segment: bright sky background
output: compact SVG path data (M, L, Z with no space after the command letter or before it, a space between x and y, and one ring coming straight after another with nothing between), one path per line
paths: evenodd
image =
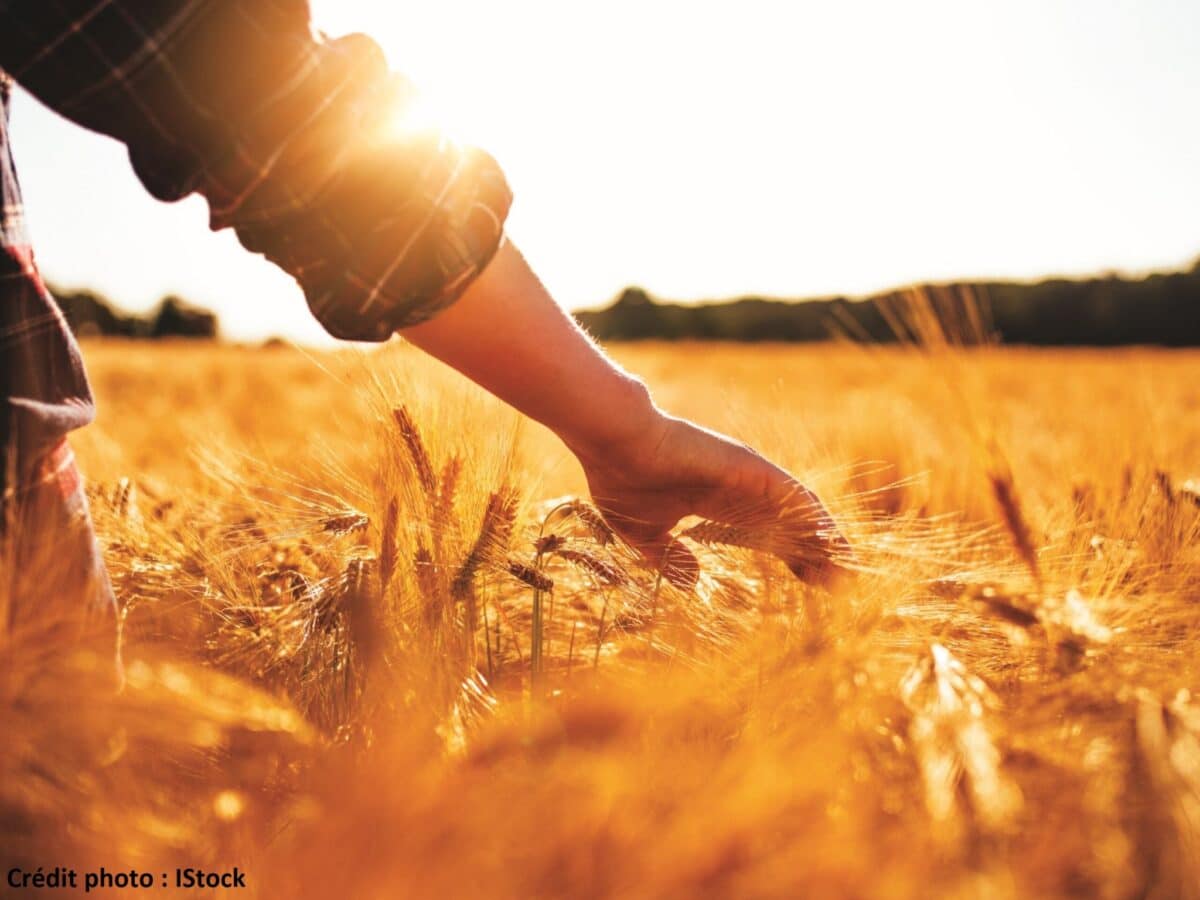
M509 230L564 305L575 307L604 304L625 285L640 284L661 297L690 300L753 293L794 296L865 292L918 280L981 276L1022 277L1175 267L1200 254L1200 4L1193 0L888 0L691 2L614 0L590 4L545 0L312 0L318 26L333 34L365 30L383 45L393 66L413 77L457 132L489 148L503 164L517 195ZM226 335L247 340L280 334L303 341L321 337L291 279L243 251L230 233L210 234L202 201L161 205L143 193L118 145L60 121L23 96L14 109L13 138L37 248L45 276L62 286L93 286L132 310L146 308L171 291L219 311Z

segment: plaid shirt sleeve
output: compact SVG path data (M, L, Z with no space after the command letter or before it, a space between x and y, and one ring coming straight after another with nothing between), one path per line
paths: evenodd
M212 229L233 227L245 247L263 254L298 280L314 315L334 337L380 342L400 328L424 321L455 300L492 257L500 243L511 196L503 174L489 156L430 132L407 132L395 126L407 95L403 79L388 72L381 50L359 34L332 41L312 32L307 0L0 0L0 67L47 105L78 123L126 143L136 175L156 198L171 201L198 191L209 203Z

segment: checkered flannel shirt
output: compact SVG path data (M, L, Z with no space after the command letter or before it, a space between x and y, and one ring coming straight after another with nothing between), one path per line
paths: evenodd
M209 201L212 228L234 227L243 245L275 262L299 281L315 316L334 337L376 341L426 319L454 300L490 259L500 241L511 195L501 171L487 154L458 146L435 133L404 134L393 125L408 92L402 79L389 73L380 48L362 35L328 41L312 31L307 0L0 0L0 69L49 106L74 121L125 142L137 176L155 197L170 202L197 191Z

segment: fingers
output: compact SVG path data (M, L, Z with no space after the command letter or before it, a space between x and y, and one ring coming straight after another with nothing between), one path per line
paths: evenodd
M830 513L818 497L784 470L756 455L753 461L754 469L724 489L705 498L698 511L707 518L730 526L728 542L771 553L781 559L797 577L809 583L829 585L853 557L853 550Z
M781 484L784 493L777 506L780 523L780 545L776 553L796 576L804 581L829 587L838 576L846 571L845 566L853 556L852 548L826 507L812 491L787 475L787 484Z
M786 482L780 481L771 492L740 487L714 490L696 499L683 514L699 514L723 527L707 529L704 536L684 534L692 539L708 543L733 545L769 553L782 560L796 577L807 583L829 587L847 571L846 566L853 557L852 549L828 511L812 491L785 475ZM689 592L696 586L700 570L698 559L684 544L660 523L636 521L608 512L605 517L624 540L673 585Z

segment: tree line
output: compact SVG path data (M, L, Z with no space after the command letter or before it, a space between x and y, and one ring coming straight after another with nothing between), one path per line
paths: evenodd
M141 316L122 313L105 297L92 291L66 291L50 285L50 290L76 336L109 336L145 339L155 339L179 337L212 339L218 335L219 327L216 315L175 296L166 296L151 312Z
M916 288L934 298L943 320L965 323L977 313L988 331L1010 344L1107 346L1141 344L1173 347L1200 346L1200 259L1189 270L1134 278L1111 275L1079 280L1049 279L1033 283L1000 281L958 282ZM894 290L859 299L828 297L800 301L752 297L688 304L659 301L640 288L629 287L604 309L576 312L576 319L599 340L699 340L808 342L826 340L839 335L879 342L898 340L897 311L904 308L911 291ZM216 338L220 332L217 315L173 296L165 297L155 309L143 316L122 313L106 298L92 291L51 291L77 335L101 335L151 339L170 337Z
M1200 346L1200 260L1187 271L1131 278L1112 275L1081 280L1049 279L1034 283L997 281L952 283L919 288L936 298L942 313L965 322L976 305L988 329L1008 344L1109 346L1130 344ZM796 301L751 297L696 304L659 302L639 288L628 288L607 308L576 313L581 324L600 340L678 339L797 342L826 340L840 334L881 342L897 340L896 316L888 314L904 305L907 291L890 291L862 299L835 297Z

